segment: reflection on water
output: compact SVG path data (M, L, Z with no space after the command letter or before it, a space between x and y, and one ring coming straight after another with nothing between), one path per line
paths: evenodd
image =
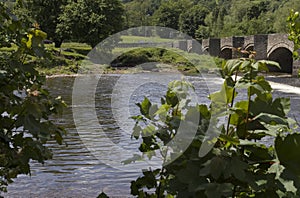
M147 168L148 164L134 164L123 170L113 168L106 165L99 160L87 149L77 131L74 123L72 111L72 92L74 78L63 77L65 78L53 78L47 80L47 86L53 95L61 95L65 101L69 104L63 115L53 118L57 124L64 126L67 130L68 134L65 138L66 145L59 145L49 142L49 146L53 151L54 155L52 160L47 161L44 165L32 162L32 176L21 176L8 188L9 192L5 197L96 197L102 190L112 197L129 197L130 191L130 181L138 177L141 173L141 168ZM181 76L176 74L149 74L106 75L102 75L97 85L94 107L96 110L98 121L106 135L112 142L120 147L133 153L137 152L138 142L130 139L132 125L132 121L128 117L135 115L139 112L135 103L143 101L144 95L148 97L155 103L159 103L161 97L165 92L167 88L167 83L172 80L181 79ZM208 93L217 90L222 81L221 79L213 77L208 77L205 81L201 78L197 76L185 77L194 84L198 98L200 103L209 103L207 97ZM299 95L290 93L283 96L290 97L293 111L290 116L300 117L299 110ZM110 144L96 144L99 150L106 151L111 151ZM112 159L118 155L111 152L108 156L103 152L106 156L102 156L103 158ZM282 93L274 92L275 97L282 96ZM88 134L92 126L88 126L85 131ZM89 137L91 141L96 141L94 137ZM73 108L82 108L83 114L85 106Z

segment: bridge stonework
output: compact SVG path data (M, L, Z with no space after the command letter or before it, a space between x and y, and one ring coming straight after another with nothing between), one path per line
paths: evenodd
M217 38L202 39L202 52L207 51L210 55L228 59L233 58L237 58L238 55L235 49L240 47L245 50L252 50L256 51L256 59L259 60L264 59L276 61L281 65L281 69L269 67L270 71L279 72L289 73L294 75L298 75L298 71L300 68L300 61L293 60L293 51L294 45L292 41L288 40L288 34L259 34L261 35L256 35L241 37L228 37L219 39Z

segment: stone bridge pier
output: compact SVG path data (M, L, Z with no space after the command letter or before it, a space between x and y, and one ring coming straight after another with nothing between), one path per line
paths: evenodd
M293 61L293 51L294 45L292 41L288 40L288 34L259 34L261 35L256 35L241 37L236 36L224 38L211 38L202 40L202 51L207 51L210 55L226 59L237 58L240 56L234 49L240 47L245 50L256 51L256 59L259 60L265 59L275 61L279 63L281 67L281 69L273 67L269 67L270 71L275 72L280 72L298 75L298 71L300 68L300 61Z

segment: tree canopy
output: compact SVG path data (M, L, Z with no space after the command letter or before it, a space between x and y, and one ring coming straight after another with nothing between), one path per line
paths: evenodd
M69 40L88 43L93 46L110 35L117 32L131 27L148 26L160 26L172 28L183 32L197 39L212 37L219 37L274 33L287 33L286 19L291 9L300 10L300 5L298 0L251 0L243 2L239 0L172 0L168 1L156 0L125 0L121 1L117 0L79 0L75 1L61 0L25 0L27 11L23 8L15 7L14 13L20 18L26 18L30 17L37 22L44 31L48 34L48 38L53 40L58 48L63 40ZM163 34L157 33L163 37L169 36ZM8 5L13 6L12 1Z
M101 41L106 38L110 35L119 31L121 31L124 23L124 10L123 6L119 0L79 0L68 3L63 9L62 14L60 15L56 33L61 34L63 38L71 39L80 42L84 42L91 45L93 47Z
M188 9L180 15L179 22L180 29L183 33L184 32L190 36L195 37L196 30L202 25L206 26L205 20L206 16L209 12L209 10L207 8L200 5L196 5Z
M131 17L127 18L129 27L145 25L155 25L173 28L184 32L196 38L202 39L208 37L223 37L235 35L243 35L275 33L287 33L286 19L288 16L291 9L300 10L300 5L298 0L290 0L286 1L276 0L251 0L247 1L233 0L218 0L214 1L208 0L178 0L162 1L148 0L144 2L141 10L151 10L151 12L145 12L143 16L147 15L147 21L139 19L144 19L141 12L139 18L133 19L139 21L139 23L131 22ZM136 0L130 1L123 1L125 5L127 15L131 15L137 8L128 5L141 5L142 1ZM154 4L156 6L150 6Z
M29 12L29 16L36 20L40 27L43 31L47 32L48 36L48 39L52 39L55 43L56 47L60 47L61 43L62 43L63 39L60 34L56 34L56 28L58 23L58 19L62 12L62 10L63 6L67 4L67 0L50 0L52 1L46 0L27 0L26 3L27 8Z

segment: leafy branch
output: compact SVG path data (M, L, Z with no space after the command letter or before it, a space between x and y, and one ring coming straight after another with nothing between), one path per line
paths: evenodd
M162 155L164 162L173 159L159 169L153 170L144 170L143 176L131 183L131 193L140 197L247 197L261 196L282 197L288 195L296 197L300 195L299 171L296 167L300 167L300 153L296 152L300 135L292 130L296 123L287 117L290 107L289 98L273 98L271 85L258 73L268 71L268 65L279 67L278 63L264 60L254 61L255 52L249 52L249 58L242 58L229 60L222 65L222 74L224 81L220 91L210 94L211 106L197 105L193 106L189 104L189 97L188 90L193 88L186 82L175 81L170 83L168 90L164 98L162 98L160 106L154 105L146 98L139 104L141 115L134 117L136 121L133 137L143 139L139 150L144 154L151 152L149 159L154 155L155 151L163 151L177 134L180 123L188 119L188 111L195 111L199 116L197 132L183 153L176 150L176 145L172 145L167 155ZM212 132L219 135L209 140L207 144L213 144L212 149L203 157L199 157L198 153L206 138L211 123L215 125ZM266 138L273 142L267 146L261 141ZM241 94L242 99L237 100L236 95ZM181 154L177 159L171 158L179 153ZM224 116L228 118L227 124L223 120ZM289 155L289 150L293 150Z

